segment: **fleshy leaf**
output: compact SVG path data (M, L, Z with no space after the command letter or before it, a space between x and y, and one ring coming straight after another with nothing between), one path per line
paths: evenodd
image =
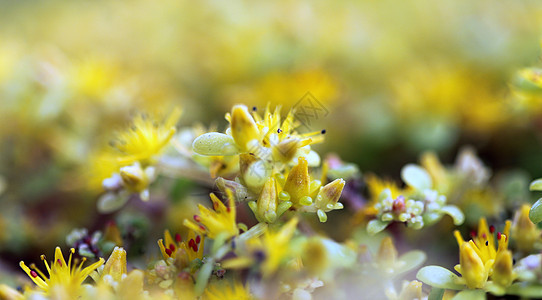
M485 300L486 298L486 294L484 290L465 290L461 291L452 298L452 300Z
M458 226L464 223L465 217L462 211L457 207L453 205L447 205L441 208L441 212L442 212L448 215L453 218L454 225Z
M444 295L445 290L440 288L432 288L431 291L428 296L428 300L442 300Z
M389 222L385 222L380 220L372 220L368 223L367 228L367 230L370 235L374 235L383 230L388 226Z
M430 189L432 186L432 181L430 176L426 170L417 165L409 164L402 168L401 177L404 182L408 185L415 188L417 190L422 191L426 189Z
M541 197L538 201L533 204L531 208L529 213L529 217L532 222L536 224L542 221L542 199Z
M507 289L507 293L513 295L517 295L522 297L535 298L542 298L542 286L540 285L535 284L531 285L526 285L523 283L518 282L513 284Z
M97 207L99 212L104 213L109 213L114 211L118 209L123 206L127 202L129 197L126 195L119 195L111 193L106 193L100 197L97 203Z
M459 277L450 271L442 267L438 266L426 266L419 270L416 276L416 278L424 283L429 285L433 287L448 289L460 290L466 287L465 286L457 283Z
M239 153L234 140L232 136L216 132L210 132L202 135L196 138L193 143L192 147L194 152L201 155L210 156L219 156L234 155Z
M398 273L402 273L416 268L423 264L423 263L426 259L426 254L423 252L418 250L414 250L406 253L399 257L399 261L404 263L403 264L396 272Z
M529 185L529 190L532 191L542 191L542 177L531 182L530 187Z

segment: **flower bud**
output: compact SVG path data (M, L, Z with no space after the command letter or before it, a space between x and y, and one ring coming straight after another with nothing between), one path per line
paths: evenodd
M239 148L243 151L248 151L248 142L259 138L259 131L258 127L250 113L245 105L236 105L232 108L231 119L231 132L232 136Z

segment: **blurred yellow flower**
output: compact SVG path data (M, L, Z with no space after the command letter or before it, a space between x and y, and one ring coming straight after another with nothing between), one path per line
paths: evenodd
M82 285L85 279L95 270L105 262L103 258L89 266L82 269L82 265L87 260L84 257L78 267L72 266L72 255L75 251L75 249L71 248L68 262L65 261L60 248L56 246L54 260L49 266L43 254L41 257L48 271L49 277L31 264L31 268L27 267L24 262L20 261L20 266L37 286L42 289L45 294L49 294L54 288L55 292L60 290L75 299L80 294Z
M198 206L200 214L193 216L194 221L186 219L182 223L190 229L199 234L204 235L212 239L222 236L226 239L234 236L238 234L239 230L236 223L236 208L233 195L231 190L226 190L228 206L225 206L224 204L215 194L211 193L210 196L214 210L212 211L200 204Z

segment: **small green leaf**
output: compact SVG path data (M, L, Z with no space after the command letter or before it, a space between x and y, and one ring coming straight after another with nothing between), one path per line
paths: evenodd
M444 289L436 288L432 288L431 291L428 296L428 300L442 300L444 295L445 290Z
M193 143L192 147L194 152L201 155L210 156L218 156L235 155L239 153L235 142L232 136L216 132L210 132L202 135L196 138Z
M214 265L214 261L213 259L209 259L205 261L205 262L198 272L196 282L194 288L196 295L202 295L208 283L209 279L212 274L213 269Z
M531 298L542 298L542 285L537 284L533 284L527 285L524 283L520 282L512 284L506 291L509 294L513 295L517 295L522 297Z
M127 202L129 197L128 196L123 194L119 195L112 193L106 193L100 197L97 203L97 207L99 212L104 213L110 213L117 210L118 209L123 206Z
M458 226L462 224L465 220L465 217L462 211L457 207L453 205L447 205L441 208L441 212L442 212L448 215L453 218L454 225Z
M424 283L429 285L433 287L448 289L460 290L466 287L461 284L456 283L459 277L450 271L442 267L438 266L426 266L419 270L416 276L416 278Z
M507 293L506 288L498 284L493 283L495 282L488 281L490 282L487 282L484 288L486 291L494 295L498 296L502 296L506 294Z
M430 176L425 169L417 165L413 164L409 164L402 168L401 177L404 182L408 185L415 188L417 190L422 191L426 189L430 189L432 186L432 181Z
M529 217L532 222L536 224L541 222L542 220L542 199L541 197L538 201L533 204L531 208L529 213Z
M452 299L453 300L485 300L486 298L486 294L484 290L463 290L456 294Z
M399 256L399 261L403 263L401 267L397 269L396 273L402 273L416 268L423 264L423 263L426 259L426 255L424 252L417 250L413 250L415 251L410 251L404 254L400 257Z
M369 234L370 235L374 235L383 230L388 226L389 222L385 222L378 220L375 219L370 221L367 226L367 230Z
M542 177L531 182L530 187L529 185L529 190L532 191L542 191Z
M439 212L427 212L422 215L423 219L425 225L431 225L437 222L442 218L443 214Z

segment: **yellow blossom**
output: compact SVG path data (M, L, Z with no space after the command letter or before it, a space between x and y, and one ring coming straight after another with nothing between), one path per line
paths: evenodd
M48 264L43 254L41 257L48 271L49 277L31 264L31 268L27 267L24 262L20 262L21 267L38 287L42 289L44 293L49 294L52 289L61 289L70 296L74 298L80 293L81 286L85 279L95 270L104 263L104 259L100 258L98 262L84 268L82 266L86 259L84 257L78 267L72 266L72 255L75 251L75 249L71 248L68 263L64 259L60 247L55 248L55 254L54 261Z
M158 242L159 247L164 259L167 263L169 257L182 260L186 265L196 258L202 259L203 255L204 239L201 235L197 235L193 230L190 230L186 241L182 241L181 235L177 233L174 239L168 229L166 229L164 233L164 240L160 239Z
M513 235L516 242L516 247L521 251L525 253L529 253L535 249L535 243L539 241L541 236L542 232L529 218L530 205L525 204L520 207L520 209L515 213L511 229Z
M512 262L507 260L512 256L507 251L511 221L506 221L505 227L503 233L497 233L498 246L495 245L494 234L495 230L493 226L488 227L487 222L485 218L480 218L478 229L478 234L472 237L472 240L465 242L458 231L454 231L454 235L460 248L460 264L455 266L456 271L460 273L468 288L483 288L489 278L494 280L499 284L510 284L513 279L511 279L513 275L507 273L511 268L507 265ZM496 267L495 265L498 258L499 263ZM496 274L496 278L491 276ZM493 272L497 269L497 273Z
M221 265L225 268L244 268L261 262L261 272L264 277L270 277L286 262L294 256L292 250L289 246L292 238L296 231L298 220L297 218L293 218L276 231L267 229L262 236L250 239L247 243L247 247L250 254L227 260Z
M221 155L233 155L245 153L252 153L257 159L274 162L282 165L292 163L294 159L301 155L311 157L310 162L311 166L318 165L320 161L319 156L307 146L311 144L323 142L323 131L318 131L300 134L295 130L300 124L294 117L294 112L290 111L284 120L281 119L279 106L273 112L267 107L262 118L254 109L251 114L245 105L238 104L233 107L231 113L226 114L226 118L230 123L230 128L227 129L225 134L214 132L203 134L194 140L193 149L195 153L212 156Z
M244 285L238 280L234 280L230 283L222 282L216 282L211 284L207 287L203 296L203 300L247 300L254 299L250 292L250 289L248 285Z
M174 109L167 117L163 119L154 118L147 115L139 115L135 117L130 128L126 131L120 132L112 143L113 147L117 150L119 163L123 165L130 165L136 162L140 162L144 167L153 163L155 156L161 152L170 140L176 131L175 126L182 112L178 109Z
M232 237L238 234L239 230L236 223L236 209L233 195L231 190L226 190L228 205L226 207L216 195L211 193L210 197L213 204L213 212L199 203L198 207L200 212L198 215L194 215L194 221L186 219L182 222L185 226L199 234L208 236L209 238L214 239L219 235L223 235L227 238Z

